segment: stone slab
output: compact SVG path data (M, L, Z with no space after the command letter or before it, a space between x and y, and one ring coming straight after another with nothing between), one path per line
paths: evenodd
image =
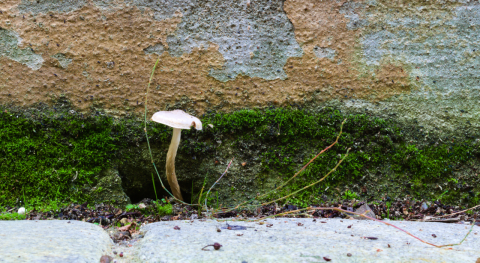
M102 255L106 254L110 255L113 242L105 231L100 227L96 225L79 221L54 220L40 221L0 221L0 262L9 262L51 263L62 262L76 263L91 262L99 262Z
M449 248L436 248L423 243L392 227L370 220L318 219L314 223L312 219L268 219L264 224L230 221L229 224L247 226L247 230L231 230L223 229L217 233L217 227L224 227L227 223L210 220L205 222L195 221L180 221L160 222L147 225L142 228L146 236L134 246L135 256L142 262L272 262L327 262L324 257L336 262L463 262L475 262L480 256L480 227L475 226L471 234L462 245ZM455 224L395 221L389 221L393 224L406 230L428 242L436 244L449 244L458 242L464 238L471 226ZM217 242L223 245L217 252L210 246L208 251L203 251L202 247ZM367 239L363 237L374 237L378 239ZM174 230L177 225L181 230Z

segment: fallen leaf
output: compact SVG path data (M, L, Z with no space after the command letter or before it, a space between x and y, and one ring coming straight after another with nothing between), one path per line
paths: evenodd
M131 222L133 223L126 225L122 227L119 227L118 230L121 231L127 231L131 229L132 227L136 226L136 223Z
M180 227L176 226L173 228L176 230L180 230Z

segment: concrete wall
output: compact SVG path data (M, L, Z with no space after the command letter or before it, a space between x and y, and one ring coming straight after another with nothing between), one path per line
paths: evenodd
M479 59L480 49L480 5L475 1L419 1L382 0L356 1L326 0L243 0L239 1L187 0L3 0L0 9L0 103L27 107L38 102L46 102L62 93L82 112L92 107L105 109L110 114L121 116L128 112L141 112L150 71L157 58L161 58L153 83L149 108L151 112L167 108L182 108L198 115L209 109L228 111L239 108L310 103L314 105L332 105L351 112L368 112L408 122L415 120L427 129L474 132L480 125Z

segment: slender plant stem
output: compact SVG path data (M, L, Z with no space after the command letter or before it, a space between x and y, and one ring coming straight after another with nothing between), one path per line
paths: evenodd
M206 194L205 201L205 206L207 214L208 214L208 209L207 204L208 196L211 190L222 178L227 172L232 163L234 158L232 158L223 174L220 176L210 188L207 192Z
M156 201L158 201L158 198L155 186L154 178L153 173L151 173L152 177L152 181L155 194L156 198Z
M340 127L340 131L334 143L324 149L314 157L304 166L288 180L284 183L278 187L262 195L258 196L239 204L233 208L229 209L230 210L225 211L225 213L237 209L241 207L246 207L245 204L261 198L273 192L275 192L280 189L287 184L296 177L303 171L317 158L322 154L331 148L336 144L337 144L343 130L343 126L347 119L344 119ZM334 171L335 170L331 170L327 175ZM337 165L334 169L338 168L338 163ZM258 206L260 205L255 205Z
M25 191L23 185L22 188L24 201L25 211L27 207L27 202L25 196Z
M153 164L154 168L159 179L163 189L172 197L180 202L184 204L188 204L178 199L174 197L172 193L166 188L161 179L156 166L154 162L152 153L149 141L147 129L147 115L148 109L147 111L148 94L150 85L153 78L156 67L160 59L161 58L158 58L152 70L150 78L148 83L147 90L145 96L145 103L144 124L144 130L146 137L146 139L152 164Z
M343 158L339 161L335 167L331 170L323 177L319 180L306 186L305 187L287 195L278 199L261 204L261 205L265 205L278 201L282 200L296 194L297 193L315 185L319 183L325 179L331 174L336 171L336 170L348 155L350 148L347 151L347 152Z

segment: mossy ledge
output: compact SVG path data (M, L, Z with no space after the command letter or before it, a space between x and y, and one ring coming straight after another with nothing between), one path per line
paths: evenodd
M236 158L226 177L214 188L209 200L209 204L228 206L266 192L288 179L317 153L332 143L338 134L341 121L347 119L339 143L316 160L286 188L280 192L270 195L269 199L285 195L317 180L331 170L348 148L352 148L350 154L337 171L320 184L285 200L285 202L301 206L354 197L367 201L398 199L436 200L455 205L472 205L480 202L480 134L468 134L461 138L425 132L414 124L399 123L392 119L387 120L365 114L348 114L329 107L310 109L272 107L264 109L247 109L226 113L211 111L200 117L205 127L203 131L184 130L176 162L177 176L186 201L194 200L204 184L208 188L225 169L229 159ZM52 105L41 104L25 109L9 106L0 106L0 205L19 205L24 201L38 205L54 200L63 202L116 203L121 205L147 197L155 198L152 181L155 171L151 162L145 138L143 119L136 115L117 119L95 109L88 113L77 113L64 97ZM161 177L167 187L164 168L166 153L172 132L170 128L149 121L147 125L154 159ZM160 197L167 196L155 175L156 188Z

